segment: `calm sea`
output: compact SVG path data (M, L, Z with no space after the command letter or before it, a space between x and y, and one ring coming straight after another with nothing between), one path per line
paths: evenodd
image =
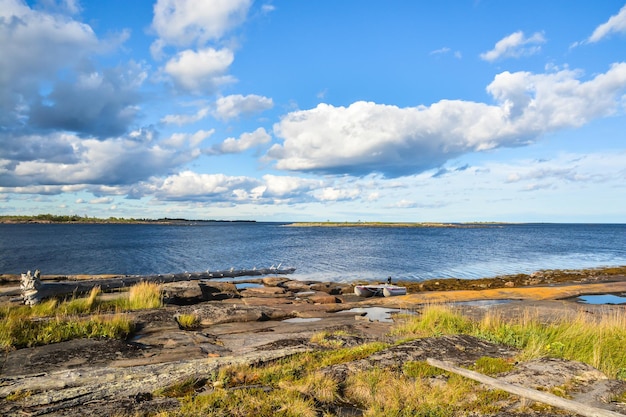
M0 225L0 273L17 273L38 269L44 274L146 274L190 272L235 268L267 267L280 264L297 268L293 278L342 281L361 279L381 280L391 275L394 279L419 280L450 277L461 278L490 277L503 274L528 273L542 269L574 269L607 266L626 265L626 224L536 224L502 225L480 228L326 228L287 227L278 223L216 223L189 225L47 224Z

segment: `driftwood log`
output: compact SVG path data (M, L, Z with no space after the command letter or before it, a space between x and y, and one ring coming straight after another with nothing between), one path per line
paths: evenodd
M625 417L623 414L587 405L553 395L549 393L501 381L497 379L463 368L454 365L449 362L428 358L427 363L432 366L466 377L484 384L531 400L543 403L587 417Z
M89 292L95 287L100 287L102 291L117 289L131 286L141 282L169 283L182 281L253 276L290 274L295 272L295 268L269 267L271 268L235 269L189 273L149 275L148 276L128 275L113 278L97 280L68 281L56 282L42 282L39 269L33 275L30 271L21 274L21 284L22 298L25 304L30 305L36 304L47 298L67 296L73 294L84 294Z

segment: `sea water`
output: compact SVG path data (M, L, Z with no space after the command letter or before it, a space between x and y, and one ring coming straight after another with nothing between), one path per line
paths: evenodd
M511 224L464 228L291 227L281 223L241 222L204 222L195 224L171 225L149 224L0 224L0 273L17 273L38 269L44 274L120 274L137 275L194 272L234 268L241 269L282 265L297 268L293 278L346 282L357 280L385 280L390 276L395 280L421 280L435 278L476 278L530 272L543 269L575 269L626 265L626 224Z

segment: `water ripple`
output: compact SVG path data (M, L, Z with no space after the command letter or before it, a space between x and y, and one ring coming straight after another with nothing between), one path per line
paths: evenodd
M574 269L626 264L626 225L511 225L495 228L461 229L375 228L295 228L273 223L214 223L196 226L124 225L0 225L0 273L17 273L37 269L46 274L112 273L121 274L149 274L241 268L266 267L279 264L296 267L294 278L349 282L356 280L383 280L390 276L394 279L419 280L438 278L477 278L531 272L542 269Z

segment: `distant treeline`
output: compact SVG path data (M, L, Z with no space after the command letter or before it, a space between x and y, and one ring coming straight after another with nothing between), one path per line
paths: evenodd
M230 222L222 220L193 220L178 218L142 219L110 217L105 219L93 217L74 215L64 215L40 214L38 215L6 215L0 216L0 223L87 223L91 224L96 223L104 223L145 224L150 223L165 224L188 223L219 222ZM233 222L255 222L246 220L236 220Z

